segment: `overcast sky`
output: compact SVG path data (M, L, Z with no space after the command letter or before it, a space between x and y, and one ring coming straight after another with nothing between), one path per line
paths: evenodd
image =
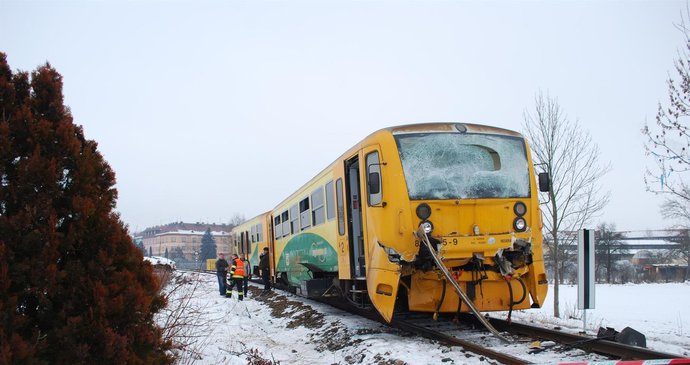
M90 140L94 139L117 175L118 209L132 231L175 221L228 223L235 212L249 218L273 207L350 147L375 130L392 125L430 121L474 122L522 131L523 111L534 106L534 96L540 89L557 98L563 110L589 132L602 151L601 160L613 164L602 189L611 191L611 201L598 221L613 222L619 230L660 229L671 225L659 216L660 198L645 192L643 177L647 161L640 130L646 121L653 124L658 102L666 100L668 75L685 38L673 25L680 22L685 1L456 2L440 1L0 1L0 46L13 69L31 70L48 61L63 75L65 101Z

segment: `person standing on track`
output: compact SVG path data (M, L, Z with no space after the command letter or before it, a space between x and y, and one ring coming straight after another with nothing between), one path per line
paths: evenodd
M260 267L263 282L264 284L264 292L270 291L271 287L270 286L270 279L269 256L269 251L268 247L264 247L263 252L260 256L259 269Z
M232 298L232 291L234 287L237 287L238 294L238 298L241 302L243 300L244 292L243 288L244 284L244 275L245 277L244 263L238 256L237 254L232 254L232 265L229 274L228 281L229 285L226 289L226 298Z
M217 277L219 286L220 295L223 296L226 294L226 281L227 271L229 264L225 259L223 253L219 253L218 258L215 264L216 269L217 273Z

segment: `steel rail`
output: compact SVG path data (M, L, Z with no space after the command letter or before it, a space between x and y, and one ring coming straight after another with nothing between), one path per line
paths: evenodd
M550 340L565 345L582 349L588 352L592 352L624 360L643 360L666 359L682 358L685 356L660 352L646 348L624 344L599 338L568 333L547 328L539 327L517 322L509 322L505 320L494 318L487 319L498 329L507 332L527 336L538 339ZM464 320L475 321L474 317L463 313L461 317Z

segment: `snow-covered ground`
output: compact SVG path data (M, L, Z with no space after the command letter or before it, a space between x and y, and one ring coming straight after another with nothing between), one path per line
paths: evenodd
M595 336L599 327L612 327L618 331L626 327L630 327L644 334L647 341L647 347L659 351L690 357L690 282L682 283L647 284L629 284L621 285L597 284L595 290L595 309L587 310L587 333ZM553 318L553 287L551 286L544 307L538 310L523 311L513 315L513 319L525 322L534 322L561 326L563 330L570 329L574 332L582 331L582 311L577 309L577 285L561 285L559 288L561 319Z
M263 294L257 286L250 287L249 298L240 302L235 298L229 299L219 296L215 275L178 273L173 279L171 287L176 288L170 297L169 312L160 314L160 323L174 319L178 323L176 335L185 347L180 350L180 363L185 364L453 364L488 364L485 359L456 347L451 347L396 331L377 323L348 314L320 303L279 292ZM646 335L648 347L661 351L690 356L690 283L680 284L607 285L598 285L596 289L596 309L587 311L589 333L595 333L599 326L609 326L619 331L628 325ZM552 318L553 303L551 294L544 308L514 313L512 318L517 321L530 321L575 332L582 330L581 312L577 310L577 286L561 286L561 319ZM563 355L544 351L538 361L551 362L568 361ZM498 318L505 313L493 313Z

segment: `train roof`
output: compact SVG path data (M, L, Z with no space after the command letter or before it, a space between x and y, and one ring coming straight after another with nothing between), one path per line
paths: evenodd
M264 212L257 215L249 219L244 220L243 222L238 224L232 228L231 232L238 230L242 230L240 228L249 224L255 224L255 222L262 222L264 217L268 214L270 214L271 210Z
M383 129L386 130L395 135L399 134L414 133L441 133L445 132L464 133L475 133L496 134L513 136L518 137L523 137L520 133L510 130L496 127L469 123L436 122L432 123L422 123L396 126Z

